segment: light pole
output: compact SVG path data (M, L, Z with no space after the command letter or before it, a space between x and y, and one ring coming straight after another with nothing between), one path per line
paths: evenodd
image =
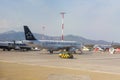
M43 26L42 29L43 29L43 33L42 40L46 39L45 38L45 26Z

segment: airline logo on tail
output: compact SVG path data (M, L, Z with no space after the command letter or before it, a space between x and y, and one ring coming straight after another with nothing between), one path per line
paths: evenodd
M36 39L31 32L28 27L29 26L24 26L25 36L26 40L36 40Z

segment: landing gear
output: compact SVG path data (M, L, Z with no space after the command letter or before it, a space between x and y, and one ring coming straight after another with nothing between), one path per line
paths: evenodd
M7 51L5 50L9 51L12 49L9 48L3 48L3 51Z
M53 50L49 50L50 54L53 54Z

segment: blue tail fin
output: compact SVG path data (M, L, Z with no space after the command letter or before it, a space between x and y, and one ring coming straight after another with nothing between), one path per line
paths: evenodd
M28 27L29 26L24 26L24 32L26 41L27 40L36 40L36 39Z

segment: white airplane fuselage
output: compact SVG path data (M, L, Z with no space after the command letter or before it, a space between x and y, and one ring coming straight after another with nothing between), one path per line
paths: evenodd
M54 53L52 52L58 50L63 49L67 49L65 50L70 51L72 49L80 49L81 48L81 44L75 41L69 41L55 40L37 40L32 33L28 27L29 26L24 26L25 35L26 41L28 44L34 46L34 45L39 47L42 48L47 49L51 52L49 53Z
M32 42L32 44L40 47L43 48L51 50L57 50L67 48L78 48L76 49L80 48L79 49L81 48L81 44L78 43L74 41L63 41L49 40L27 40L28 42Z

